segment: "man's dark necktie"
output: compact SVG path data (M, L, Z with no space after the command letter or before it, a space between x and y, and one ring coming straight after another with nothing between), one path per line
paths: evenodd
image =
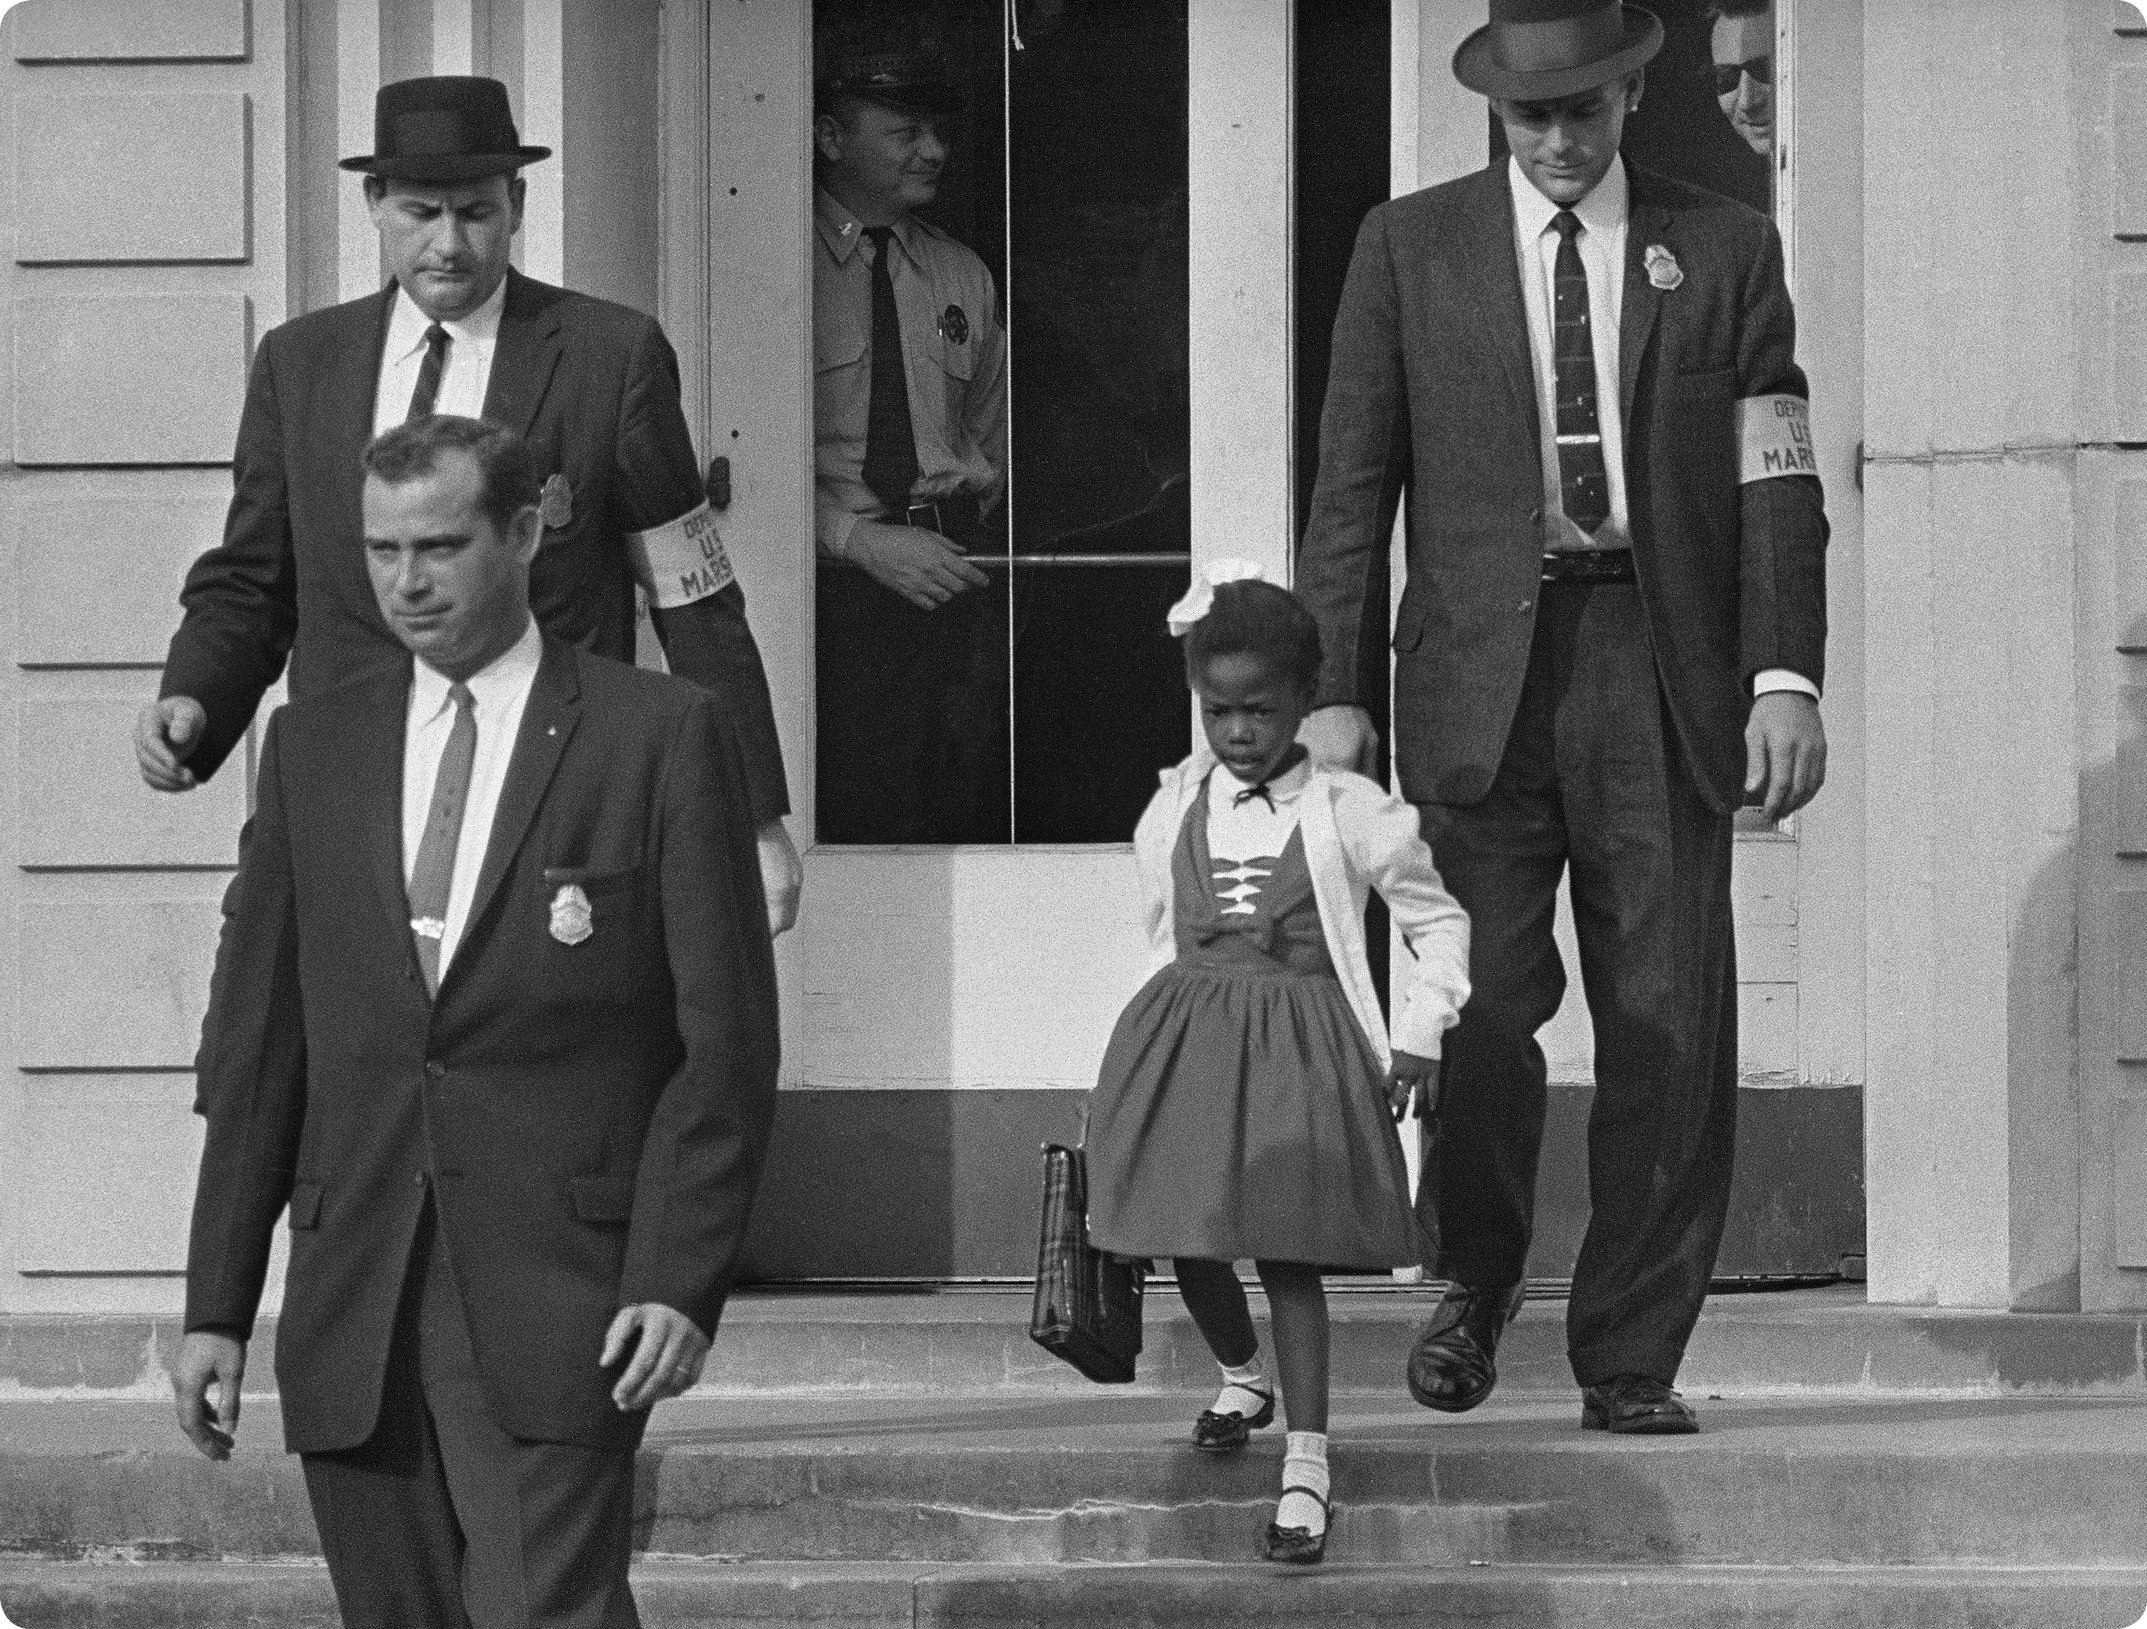
M887 510L899 517L905 512L919 471L907 386L900 322L891 279L891 226L864 228L874 247L871 281L872 330L870 392L866 446L861 480Z
M405 421L427 417L434 413L451 339L444 327L434 323L426 331L426 350Z
M1554 351L1557 443L1563 510L1572 523L1591 536L1609 516L1609 494L1600 425L1588 279L1575 239L1582 225L1572 211L1560 210L1552 222L1560 240L1554 271Z
M465 685L456 682L447 692L457 711L436 772L429 810L407 891L414 940L429 992L437 994L442 970L441 952L459 839L469 792L477 737L473 695Z

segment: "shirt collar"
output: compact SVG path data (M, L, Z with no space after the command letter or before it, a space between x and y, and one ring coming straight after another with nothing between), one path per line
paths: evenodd
M471 690L479 718L499 716L506 702L532 683L542 657L542 633L533 614L519 639L509 649L465 682ZM413 664L412 714L421 727L433 722L451 707L448 697L452 680L419 658Z
M1310 780L1311 766L1309 759L1301 759L1288 770L1266 783L1269 794L1276 803L1289 801L1303 792ZM1216 802L1227 805L1233 803L1239 793L1246 791L1258 783L1239 778L1227 765L1217 761L1213 795Z
M865 234L862 222L848 208L823 188L816 187L815 222L819 235L831 258L839 264L846 262L864 241ZM906 215L893 224L894 236L912 260L917 259L914 236L920 229L913 216Z
M1570 206L1588 233L1605 234L1625 224L1629 210L1630 186L1628 173L1621 154L1616 156L1600 183L1575 205ZM1526 176L1516 159L1509 157L1508 182L1521 243L1534 244L1550 227L1561 206L1543 195Z
M398 286L390 317L384 354L389 363L400 362L423 348L430 321L407 292ZM476 343L491 344L497 337L509 280L503 276L499 285L481 306L467 317L441 323L455 344Z

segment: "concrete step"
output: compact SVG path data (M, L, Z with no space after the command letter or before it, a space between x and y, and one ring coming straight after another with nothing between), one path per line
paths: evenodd
M1579 1430L1573 1401L1499 1397L1466 1418L1443 1417L1384 1400L1342 1399L1333 1425L1338 1556L1392 1565L1565 1564L2125 1566L2147 1557L2147 1403L2099 1399L1701 1399L1704 1432L1690 1438L1618 1439ZM1265 1431L1242 1457L1201 1456L1185 1440L1202 1396L1146 1397L1098 1391L1083 1399L882 1396L691 1398L664 1406L652 1425L641 1482L640 1542L651 1553L766 1561L905 1561L942 1565L1230 1560L1260 1531L1279 1480L1280 1430ZM317 1547L295 1463L281 1453L274 1403L249 1403L235 1461L211 1466L179 1439L164 1401L0 1404L0 1550L61 1558L111 1553L149 1560L310 1555Z
M1856 1285L1813 1290L1718 1295L1708 1302L1681 1377L1687 1391L2085 1395L2147 1395L2147 1317L1961 1312L1866 1305ZM1004 1287L929 1291L743 1292L730 1306L701 1391L708 1395L851 1391L1086 1396L1095 1388L1027 1340L1028 1290ZM0 1397L162 1396L178 1329L170 1319L0 1317ZM1407 1351L1438 1290L1379 1287L1377 1281L1338 1281L1330 1295L1336 1392L1396 1397ZM1503 1392L1571 1396L1572 1381L1564 1354L1563 1301L1530 1300L1500 1348ZM1174 1293L1158 1290L1150 1296L1138 1392L1161 1395L1210 1384L1213 1362ZM256 1361L248 1385L264 1394L273 1388L272 1365ZM256 1344L265 1353L272 1322Z
M1372 1567L1333 1560L1318 1569L1286 1569L1254 1561L1217 1565L951 1568L881 1564L855 1566L743 1565L650 1561L637 1566L636 1593L650 1629L769 1629L806 1623L837 1629L1036 1629L1042 1625L1342 1625L1389 1629L1512 1623L1519 1629L2072 1629L2120 1629L2137 1621L2147 1600L2147 1571L2136 1569L1742 1568ZM329 1629L338 1622L321 1568L227 1564L146 1566L0 1562L0 1607L22 1629Z

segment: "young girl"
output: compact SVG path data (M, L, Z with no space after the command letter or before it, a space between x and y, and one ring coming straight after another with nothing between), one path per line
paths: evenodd
M1119 1018L1090 1105L1087 1147L1090 1239L1112 1253L1174 1258L1181 1295L1222 1369L1222 1391L1192 1429L1196 1448L1233 1452L1274 1418L1274 1398L1234 1261L1252 1257L1266 1292L1288 1430L1280 1501L1265 1540L1270 1559L1308 1563L1322 1559L1330 1511L1327 1461L1328 1331L1321 1267L1383 1269L1421 1260L1403 1154L1390 1116L1428 1108L1442 1036L1467 996L1467 916L1442 887L1412 808L1363 776L1310 766L1295 739L1321 667L1318 631L1308 611L1249 562L1217 561L1171 615L1201 707L1207 749L1166 773L1135 834L1152 944L1161 966ZM1378 889L1417 961L1391 1050L1366 959L1362 921L1367 888Z

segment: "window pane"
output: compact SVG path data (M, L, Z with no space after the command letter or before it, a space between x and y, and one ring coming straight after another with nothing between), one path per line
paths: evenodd
M1004 55L1000 5L964 0L943 6L823 5L816 12L814 307L818 576L816 644L816 839L828 843L1006 842L1010 837L1009 576L1006 566L1003 112Z
M1190 709L1179 654L1163 615L1187 584L1191 521L1189 488L1187 19L1184 0L1034 0L1017 8L1021 42L1010 63L1008 166L1014 401L1012 444L1015 826L1022 842L1125 842L1156 784L1156 771L1190 749Z
M1666 28L1664 49L1649 66L1642 106L1627 124L1623 150L1638 165L1772 212L1775 146L1775 11L1773 0L1666 0L1650 4Z
M889 477L880 451L904 432L872 387L891 344L875 314L869 172L844 158L853 120L815 126L822 188L814 249L818 485L823 547L819 568L817 836L823 843L1124 842L1154 787L1156 770L1189 750L1191 716L1178 655L1162 617L1187 582L1190 535L1187 351L1187 46L1185 0L1020 0L1010 19L999 1L821 6L815 19L822 86L863 52L903 75L935 63L960 96L929 122L946 159L913 215L932 229L922 240L898 224L887 275L904 359L915 469ZM961 591L929 610L906 602L893 556L908 556L932 593L931 538L944 536L968 556L938 581ZM908 475L903 512L880 489ZM848 542L827 553L829 514ZM980 275L985 293L966 298L956 285Z

